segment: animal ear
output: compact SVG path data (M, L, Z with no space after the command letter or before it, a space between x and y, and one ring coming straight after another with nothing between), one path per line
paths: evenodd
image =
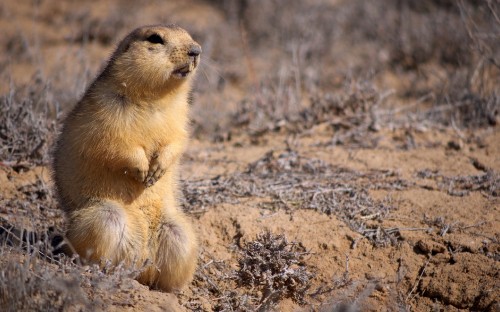
M128 50L130 47L130 43L128 43L120 47L119 48L120 52L123 53L127 51L128 51Z
M120 54L126 52L130 48L131 42L130 40L123 40L118 46L115 51L115 54Z

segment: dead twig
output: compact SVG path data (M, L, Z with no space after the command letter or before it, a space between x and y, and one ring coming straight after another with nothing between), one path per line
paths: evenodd
M417 289L418 285L420 282L424 273L425 273L426 268L432 258L432 256L430 256L426 261L422 269L421 269L420 273L411 290L408 294L406 298L406 302L407 302L415 297L410 298L413 292ZM416 294L415 295L416 297Z

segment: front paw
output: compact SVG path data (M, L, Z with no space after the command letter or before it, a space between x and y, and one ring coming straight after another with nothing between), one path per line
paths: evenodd
M127 176L129 176L135 180L140 183L145 183L147 175L148 175L148 171L147 169L143 169L136 167L132 168L126 168L123 173Z
M144 183L146 187L149 187L153 185L165 174L167 167L161 162L159 157L154 157L151 161L149 169L145 178Z
M145 152L144 148L139 146L135 148L130 149L123 153L123 157L125 165L122 171L124 175L129 177L142 184L144 183L149 169L149 162Z

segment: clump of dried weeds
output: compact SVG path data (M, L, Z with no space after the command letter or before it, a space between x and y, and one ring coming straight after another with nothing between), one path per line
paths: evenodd
M199 260L200 264L195 273L193 284L190 289L193 293L192 295L184 296L186 294L180 294L181 301L185 307L191 311L204 311L208 310L219 311L254 311L258 300L257 296L251 292L245 292L240 288L235 288L236 273L229 264L222 260L218 260L206 251L202 249ZM207 302L203 302L203 298L218 298Z
M304 297L310 286L309 282L313 275L308 269L304 261L304 256L309 254L300 243L292 242L288 242L287 238L283 235L275 235L269 232L265 232L257 236L254 241L248 242L244 245L240 253L239 268L237 272L238 284L249 287L256 288L262 291L261 305L270 305L272 302L282 298L290 298L299 303L304 303Z
M254 240L243 243L236 243L233 247L236 252L238 268L234 269L224 261L216 259L206 251L202 251L200 262L205 264L200 265L195 274L194 285L191 289L197 298L217 298L217 300L203 303L202 300L193 300L193 296L190 296L190 300L185 302L184 306L193 311L203 311L208 309L215 311L267 311L284 298L289 298L300 304L305 304L307 292L311 285L314 275L306 264L309 253L300 242L289 242L284 234L276 235L267 231L257 236ZM182 295L181 301L185 300Z
M500 197L500 174L494 170L489 170L483 174L478 175L460 176L454 176L450 177L442 174L438 171L433 171L426 169L417 172L416 176L425 179L431 179L436 181L439 189L447 191L449 195L456 196L467 196L472 191L478 191L489 197Z
M0 227L0 253L2 257L0 261L0 305L8 311L64 311L75 308L87 311L101 310L107 307L107 300L117 294L130 292L133 288L132 279L138 274L138 270L131 270L120 266L114 266L109 263L103 267L97 265L87 266L82 266L78 258L70 258L63 255L55 255L52 243L47 235L16 228L1 220Z
M34 164L37 165L48 165L50 158L50 146L56 130L56 124L55 119L51 115L53 106L49 102L50 98L46 95L47 91L47 86L39 88L34 88L25 92L16 91L12 90L9 94L0 96L0 163L18 170ZM42 84L39 80L37 84Z
M4 246L0 246L0 250L2 255L2 267L0 270L0 305L6 309L5 311L58 311L75 306L85 307L89 303L79 286L79 277L76 269L69 271L69 266L64 269L66 274L59 273L52 263L52 265L40 259L35 255L23 255L11 247Z

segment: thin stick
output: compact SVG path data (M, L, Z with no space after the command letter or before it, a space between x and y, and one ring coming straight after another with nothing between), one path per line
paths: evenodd
M429 257L423 267L421 272L412 289L408 295L407 296L406 301L408 301L408 300L412 294L416 289L418 285L421 280L426 268L430 261L432 257L433 256Z
M345 254L346 258L345 265L345 271L343 275L344 281L345 282L347 282L349 278L349 256L346 252Z

